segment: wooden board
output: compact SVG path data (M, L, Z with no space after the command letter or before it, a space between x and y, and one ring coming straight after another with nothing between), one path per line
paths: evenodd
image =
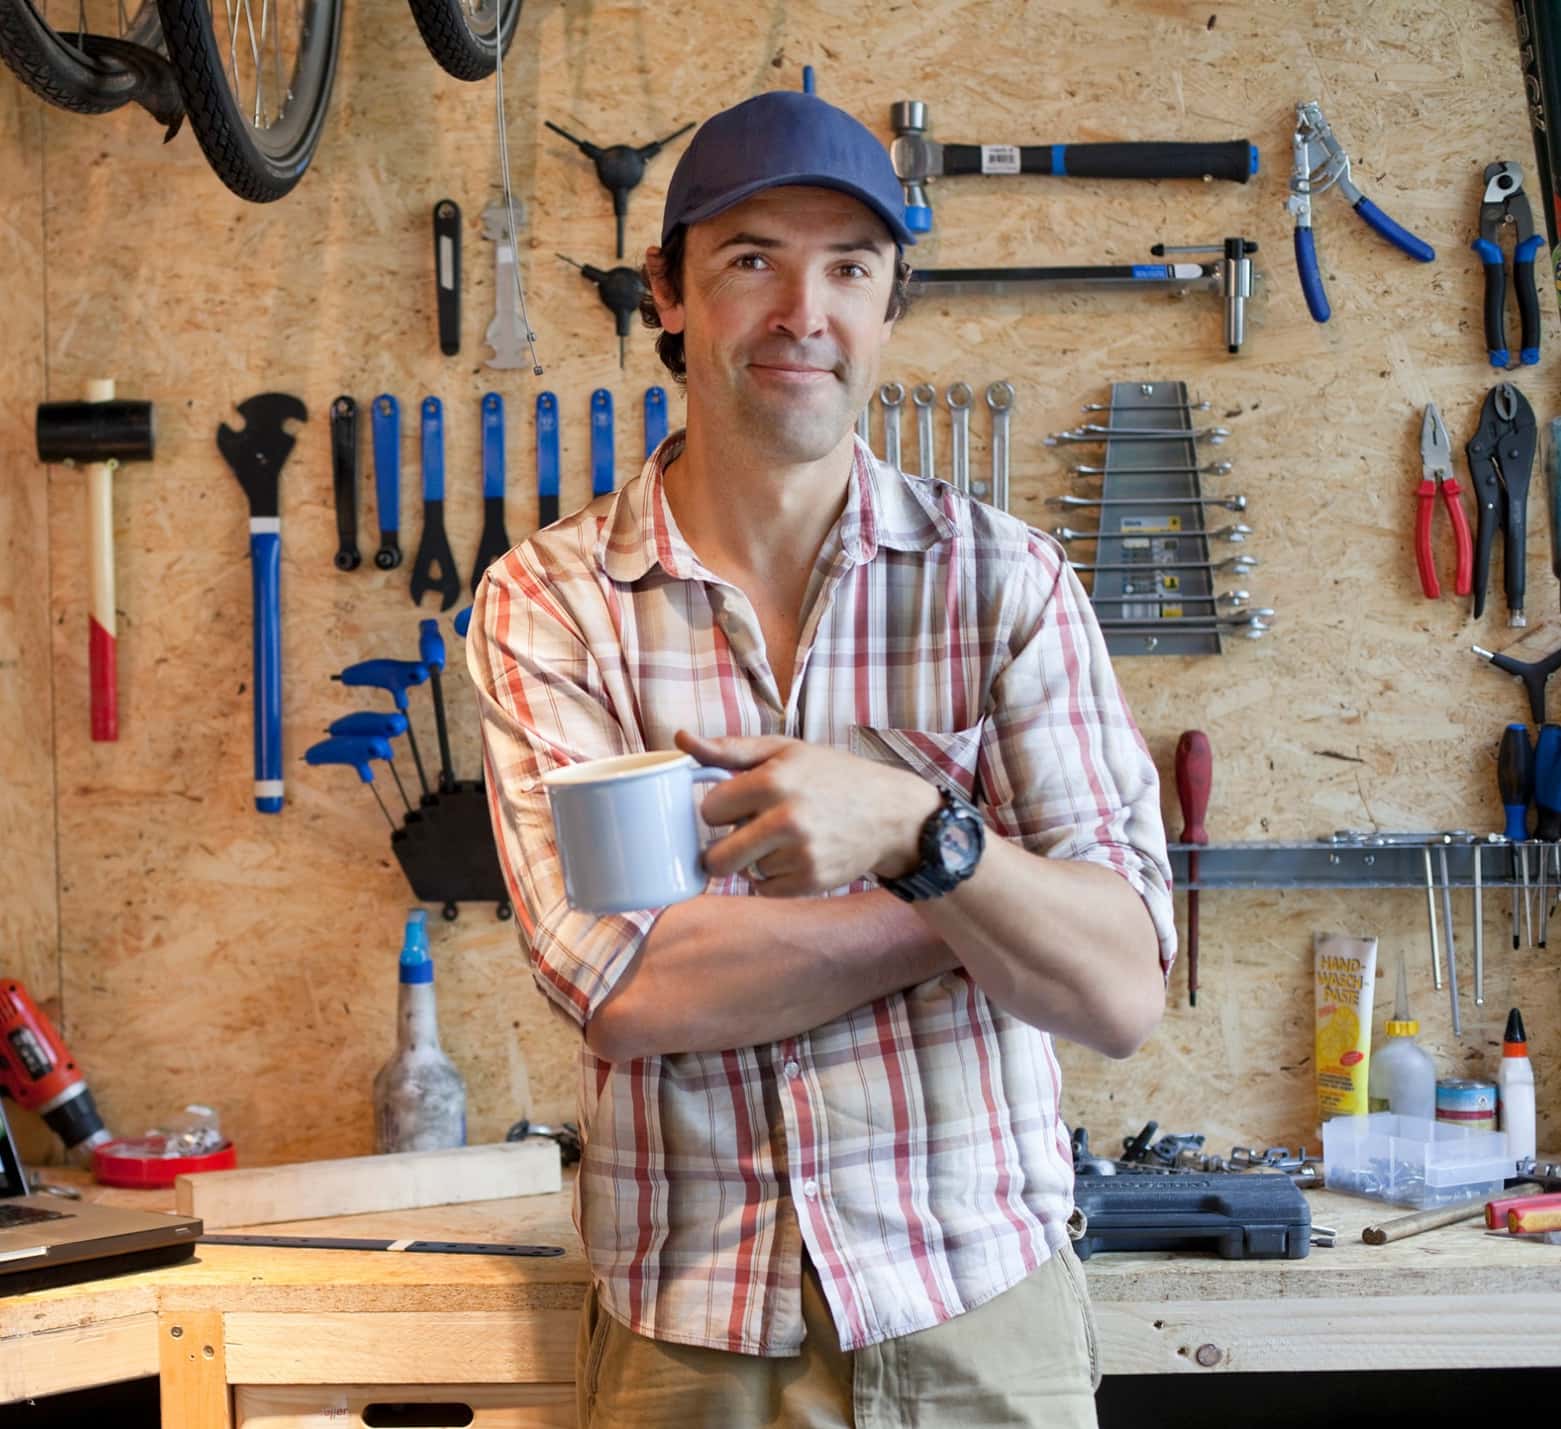
M207 1230L453 1204L556 1192L561 1184L559 1147L552 1141L538 1140L431 1151L328 1160L180 1176L174 1185L179 1212L199 1217Z
M32 574L0 573L0 647L31 651L0 688L0 756L28 818L0 820L14 893L0 902L43 981L57 961L67 1033L114 1130L136 1133L196 1099L216 1104L247 1165L369 1150L371 1077L393 1046L396 954L408 895L372 800L348 772L304 769L296 758L334 716L371 705L328 680L347 662L416 649L407 571L335 573L326 412L338 392L402 398L404 541L419 533L415 404L430 391L446 401L449 537L468 563L480 529L477 401L491 387L508 402L509 534L519 540L536 522L532 404L541 385L561 400L566 510L589 494L586 405L596 385L615 393L620 480L640 448L638 398L655 381L678 397L639 330L620 373L610 319L588 284L552 254L611 265L612 209L585 158L542 126L547 118L597 142L646 141L816 65L820 90L888 138L889 104L920 96L945 142L1251 137L1263 170L1250 185L963 179L934 185L935 234L914 255L924 266L1135 261L1155 242L1200 243L1243 232L1261 243L1245 351L1224 355L1219 301L1082 293L923 302L896 332L885 378L1015 382L1013 506L1037 525L1056 524L1044 498L1076 489L1044 435L1073 424L1113 379L1181 377L1215 404L1263 563L1244 584L1282 614L1272 638L1214 661L1123 660L1119 678L1162 770L1183 728L1203 727L1214 748L1213 838L1310 837L1342 827L1498 827L1493 757L1501 725L1527 715L1517 686L1474 661L1469 644L1504 645L1501 601L1477 624L1457 602L1421 599L1410 541L1421 403L1438 401L1459 454L1488 385L1473 237L1483 164L1532 159L1508 0L1205 3L961 0L935 6L698 7L667 25L639 6L528 0L506 74L516 192L527 208L521 258L546 376L482 366L493 279L478 215L496 191L491 85L465 86L437 72L404 13L347 28L329 125L313 170L283 203L248 207L220 189L187 131L165 148L139 110L93 119L49 112L0 74L0 183L13 195L0 243L17 268L0 368L0 517L15 511L31 404L106 370L159 407L159 461L122 473L117 498L124 737L111 749L87 741L80 483L54 472L41 534L38 487L5 529ZM1487 906L1488 996L1456 1040L1426 972L1423 899L1405 894L1205 894L1200 1007L1186 1008L1179 967L1165 1025L1130 1063L1062 1047L1065 1113L1107 1150L1149 1118L1230 1145L1317 1141L1312 1090L1310 944L1314 928L1378 933L1386 1002L1399 949L1409 954L1414 1008L1444 1075L1490 1074L1508 1006L1522 1002L1533 1037L1542 1142L1561 1143L1555 1052L1561 997L1548 955L1501 946L1502 909ZM574 1112L576 1039L533 988L513 926L471 907L431 929L446 1046L469 1079L472 1138L495 1141L522 1114L555 1121ZM269 387L299 392L313 413L282 480L284 663L289 809L273 820L250 809L250 600L243 502L213 443L236 401ZM1335 317L1319 327L1302 305L1284 202L1294 101L1320 97L1369 195L1439 251L1420 266L1376 238L1334 193L1317 200L1316 236ZM431 205L448 194L463 206L466 281L461 357L437 353L430 257ZM479 734L458 646L445 621L456 772L476 772ZM681 139L653 162L628 204L631 252L652 239ZM1547 294L1543 363L1517 377L1542 420L1552 414L1559 326ZM1533 613L1556 609L1537 493L1529 575ZM424 758L435 746L426 691L412 694ZM987 462L987 423L976 415L971 460ZM370 541L374 507L366 459L362 539Z
M577 1424L575 1389L573 1383L497 1386L464 1383L445 1385L405 1385L239 1386L235 1391L235 1424L241 1429L360 1429L369 1421L364 1416L370 1405L387 1403L461 1406L446 1422L471 1424L472 1429L574 1429Z

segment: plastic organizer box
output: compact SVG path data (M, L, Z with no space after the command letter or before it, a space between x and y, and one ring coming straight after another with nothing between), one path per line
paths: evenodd
M1506 1177L1514 1175L1515 1163L1508 1155L1506 1133L1476 1130L1459 1125L1384 1113L1334 1117L1322 1125L1326 1188L1423 1209L1500 1190Z

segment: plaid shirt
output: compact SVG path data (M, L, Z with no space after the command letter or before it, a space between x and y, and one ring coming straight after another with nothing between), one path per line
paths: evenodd
M981 804L990 830L1046 857L1094 861L1119 873L1146 901L1168 971L1176 938L1156 771L1121 696L1088 602L1055 541L941 483L901 475L858 444L845 505L811 572L792 689L781 705L752 607L739 589L705 569L673 523L662 474L682 448L675 433L627 486L537 534L489 568L478 594L467 653L484 720L486 777L500 856L538 988L581 1030L636 956L660 909L597 917L568 907L541 775L569 762L670 747L680 726L708 736L783 734L946 779ZM926 1328L975 1307L1026 1277L1065 1240L1074 1179L1051 1037L995 1006L961 969L868 1004L808 1033L770 1045L606 1063L580 1043L580 1122L586 1141L574 1212L605 1307L631 1329L654 1338L759 1355L795 1355L801 1343L800 1259L804 1243L819 1271L845 1351ZM752 893L740 875L711 887L726 897ZM864 879L831 896L869 889Z

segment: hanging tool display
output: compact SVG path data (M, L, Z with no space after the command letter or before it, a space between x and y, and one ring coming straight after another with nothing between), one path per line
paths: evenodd
M658 385L646 389L643 400L644 455L647 461L666 436L668 431L667 393Z
M575 136L549 120L544 120L545 126L575 146L594 163L598 179L611 195L616 222L616 257L624 258L625 227L629 195L642 179L646 165L668 144L694 128L693 122L684 125L662 139L637 147L623 144L601 147Z
M459 599L461 586L458 570L444 529L443 512L445 477L442 403L436 396L424 398L421 409L422 482L424 499L422 532L418 551L412 570L410 587L412 601L416 606L430 589L440 595L442 610L448 610Z
M610 493L615 489L614 407L611 392L603 387L592 391L590 402L590 443L593 498Z
M1120 142L1034 145L943 143L929 138L928 104L912 99L891 104L890 120L895 136L890 147L891 158L904 192L906 226L914 233L929 232L934 219L925 187L935 179L965 175L1010 176L1024 174L1064 177L1125 179L1222 179L1244 184L1259 171L1259 154L1256 146L1246 139L1220 142Z
M409 721L406 715L398 712L374 711L358 711L336 719L328 726L327 733L334 736L363 737L375 737L390 742L408 733ZM399 793L407 816L414 818L418 816L413 809L393 757L393 744L392 756L386 761Z
M440 349L446 357L458 354L460 346L461 224L460 208L453 200L446 198L436 202L433 211L433 235L438 333Z
M1193 846L1188 855L1187 980L1189 1008L1197 1006L1199 929L1198 848L1209 842L1205 824L1212 783L1212 751L1207 736L1202 731L1190 730L1179 736L1174 758L1175 783L1183 820L1178 842Z
M1485 399L1478 428L1465 449L1477 505L1473 582L1475 619L1483 614L1494 540L1498 530L1504 537L1504 585L1510 627L1525 627L1524 603L1526 571L1526 512L1528 491L1537 442L1537 428L1532 408L1514 384L1503 382L1492 388Z
M151 460L155 454L154 410L150 401L115 400L115 383L111 378L89 381L83 401L40 403L36 409L35 436L38 459L46 464L85 465L87 482L88 552L88 660L91 739L96 742L112 742L118 739L117 624L114 551L113 476L121 463Z
M1455 594L1466 597L1471 593L1473 576L1471 535L1461 502L1461 489L1452 472L1451 444L1435 403L1426 406L1423 416L1421 438L1422 478L1418 488L1415 539L1416 558L1423 594L1428 599L1438 599L1441 593L1436 571L1433 546L1433 518L1438 494L1447 512L1455 544Z
M538 495L539 529L557 523L560 515L560 450L557 397L551 392L545 391L537 395L535 408L537 489Z
M1506 277L1501 239L1504 228L1514 228L1513 281L1517 296L1521 327L1520 364L1535 365L1540 357L1540 316L1533 264L1544 243L1536 231L1519 164L1503 161L1487 165L1484 171L1485 187L1479 213L1479 236L1471 245L1484 267L1484 331L1490 365L1504 369L1510 365L1505 333Z
M338 571L349 572L358 568L362 561L357 542L359 507L359 481L357 407L353 397L341 395L331 404L330 419L334 506L338 533L338 547L333 563Z
M305 403L290 394L270 392L250 397L236 407L245 424L237 430L222 422L217 429L216 443L248 500L253 610L254 797L257 811L278 814L283 809L282 712L279 477L297 438L284 424L308 420Z
M0 1090L26 1109L39 1115L69 1150L95 1147L111 1140L79 1065L46 1014L38 1007L24 985L15 978L0 978Z
M400 416L398 400L389 394L381 394L373 400L371 411L371 439L374 463L377 512L381 543L375 555L376 568L387 571L397 568L402 560L399 537L400 483Z
M1245 306L1252 293L1253 276L1250 255L1258 251L1256 242L1240 237L1227 237L1221 244L1176 248L1157 243L1151 251L1158 256L1178 252L1223 254L1219 261L1000 268L914 269L909 282L910 295L1012 295L1037 287L1077 288L1082 287L1128 288L1145 291L1219 291L1225 304L1225 338L1228 352L1238 353L1245 337Z
M1293 165L1286 208L1295 219L1294 247L1302 290L1311 315L1319 324L1329 321L1331 310L1318 265L1312 226L1311 199L1335 187L1374 231L1420 262L1434 262L1434 249L1383 212L1352 182L1350 157L1338 140L1316 101L1298 102L1292 139Z
M495 276L494 280L495 312L485 332L484 342L492 349L492 356L485 358L485 366L506 371L531 365L534 375L541 375L540 365L536 363L534 349L535 335L526 322L520 285L516 244L512 236L509 216L503 203L492 202L484 210L482 216L482 237L494 245ZM521 223L522 207L517 200L514 205L516 227Z
M469 587L474 594L482 577L490 565L504 556L511 548L505 524L506 481L504 412L502 399L497 392L488 392L483 397L481 407L484 509L483 529Z
M627 337L646 291L638 270L621 265L605 271L588 264L582 264L561 254L554 255L581 271L584 276L596 285L601 302L613 313L620 346L620 369L625 365Z

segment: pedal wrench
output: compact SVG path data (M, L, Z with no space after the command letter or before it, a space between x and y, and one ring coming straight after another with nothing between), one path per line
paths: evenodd
M471 589L474 594L483 575L490 565L507 554L511 545L505 527L505 497L506 493L503 402L499 394L490 391L483 398L481 408L483 463L484 524L471 579Z
M441 610L449 610L460 598L461 582L443 525L444 483L444 455L442 405L438 397L424 398L421 410L422 479L424 498L424 514L420 542L411 577L411 597L414 604L420 604L422 596L432 589L441 596Z

